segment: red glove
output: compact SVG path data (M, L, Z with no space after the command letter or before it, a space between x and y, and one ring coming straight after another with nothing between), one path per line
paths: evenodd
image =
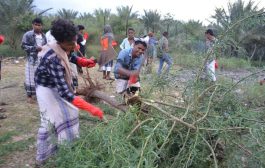
M78 44L76 44L76 46L74 50L75 51L81 50L80 49L80 45Z
M5 38L3 35L0 35L0 44L2 44L4 42Z
M218 64L216 59L215 62L215 69L218 69Z
M96 65L96 61L93 59L89 59L81 57L77 57L77 64L82 67L89 67L90 68L95 66Z
M138 75L131 75L128 82L129 85L134 84L138 81Z
M86 41L88 38L88 33L86 31L83 36L83 37Z
M73 99L72 104L79 108L80 109L84 110L90 113L91 115L96 116L100 119L102 120L103 118L103 113L101 109L97 107L96 107L91 104L87 102L81 98L77 96L75 96L74 101Z
M117 46L117 42L113 40L112 42L112 46Z

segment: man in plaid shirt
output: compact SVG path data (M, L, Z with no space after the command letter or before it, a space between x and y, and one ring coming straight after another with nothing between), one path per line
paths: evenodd
M38 165L41 164L51 156L55 152L58 147L58 144L71 141L79 137L79 131L78 108L86 111L100 119L103 119L103 113L101 109L90 104L81 98L74 95L73 81L72 69L71 71L69 60L83 67L94 67L96 62L92 59L88 59L74 56L69 57L76 46L77 30L73 23L67 20L59 19L54 21L51 30L51 34L55 37L56 42L45 45L39 54L40 62L35 74L36 92L40 112L41 122L38 132L37 141L37 153L36 160Z

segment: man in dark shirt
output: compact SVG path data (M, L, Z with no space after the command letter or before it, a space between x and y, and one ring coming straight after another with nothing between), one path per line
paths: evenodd
M84 33L84 29L86 28L82 25L78 25L77 28L78 26L79 33L78 31L77 43L80 47L79 51L77 53L78 56L81 57L85 57L85 53L86 47L85 48L86 41L88 36L87 35L83 35ZM78 72L82 74L83 73L82 68L83 67L77 66Z

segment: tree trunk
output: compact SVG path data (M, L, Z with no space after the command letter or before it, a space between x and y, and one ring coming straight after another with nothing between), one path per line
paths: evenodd
M120 110L124 112L126 112L128 107L118 102L113 98L110 97L110 96L103 92L98 90L96 90L92 92L90 96L92 97L99 98L99 99L104 101L113 107Z

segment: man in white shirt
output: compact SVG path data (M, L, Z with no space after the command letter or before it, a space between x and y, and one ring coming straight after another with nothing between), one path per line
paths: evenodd
M132 28L128 28L127 33L128 37L124 39L120 45L120 47L123 51L123 49L133 48L134 44L135 40L136 42L135 34L135 30Z

